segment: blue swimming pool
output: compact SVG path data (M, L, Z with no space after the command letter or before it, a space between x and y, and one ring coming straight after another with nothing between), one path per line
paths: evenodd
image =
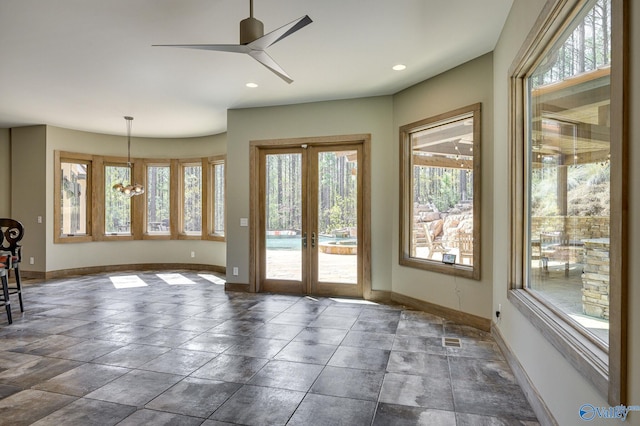
M302 239L301 235L296 235L294 236L267 236L266 243L267 249L274 250L300 250L302 245ZM317 243L330 242L337 242L350 240L353 241L353 238L339 238L324 236L320 236ZM310 239L308 239L308 243L310 243Z

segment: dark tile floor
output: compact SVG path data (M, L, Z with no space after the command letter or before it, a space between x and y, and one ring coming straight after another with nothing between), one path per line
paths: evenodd
M8 326L4 312L0 311L0 425L227 425L538 425L536 418L493 339L486 333L442 320L438 317L397 306L346 303L325 298L225 292L223 286L211 282L212 275L181 271L168 282L153 273L136 273L122 281L123 274L87 276L26 285L24 291L26 310L22 316L14 303L14 323ZM460 338L461 348L442 347L442 336ZM110 278L122 277L118 289Z

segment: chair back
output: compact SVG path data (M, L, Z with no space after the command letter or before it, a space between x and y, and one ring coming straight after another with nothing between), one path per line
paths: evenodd
M559 232L542 232L540 235L540 245L542 249L553 249L558 246L562 245L565 239L562 233L558 231Z
M13 256L17 256L19 261L21 248L20 242L24 235L24 227L20 221L8 218L0 218L0 251L9 251Z

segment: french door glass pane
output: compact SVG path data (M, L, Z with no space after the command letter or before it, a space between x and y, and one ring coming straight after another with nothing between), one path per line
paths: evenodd
M114 185L120 183L127 183L131 181L130 176L131 169L126 166L105 166L105 234L131 234L130 224L131 212L131 198L118 191L113 190Z
M319 152L318 157L318 209L317 213L318 221L318 282L335 282L351 284L357 284L357 258L358 196L357 192L358 184L358 164L357 151L338 151L334 152Z
M202 165L185 165L183 168L183 231L187 234L200 234L202 231Z
M61 234L66 235L87 235L87 187L89 167L86 163L65 162L61 160L61 195Z
M146 190L147 198L147 233L168 233L170 220L170 166L147 166L147 186Z
M610 27L611 0L600 0L590 3L590 9L580 14L528 79L530 105L528 155L528 286L582 327L603 341L608 342L609 304L610 158Z
M302 238L301 234L302 224L302 155L294 153L280 154L266 155L266 192L265 196L266 250L266 279L272 279L293 280L302 281Z

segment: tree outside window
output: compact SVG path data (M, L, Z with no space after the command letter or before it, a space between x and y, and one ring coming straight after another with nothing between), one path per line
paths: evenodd
M147 165L147 182L146 186L147 206L147 233L169 233L170 229L170 180L171 174L169 165Z
M88 215L90 198L89 193L90 166L88 162L66 161L60 161L61 174L60 191L60 231L62 235L88 235Z
M123 234L127 235L131 234L131 198L113 190L113 185L122 182L131 182L131 168L127 166L109 165L105 165L104 170L105 195L104 218L105 234Z
M183 203L182 214L183 232L186 234L201 234L202 230L202 164L183 164L182 168L183 170Z
M212 228L211 230L213 235L223 237L225 234L225 165L224 160L218 160L210 163L212 179L211 186L211 192L212 204L211 209L212 221Z

